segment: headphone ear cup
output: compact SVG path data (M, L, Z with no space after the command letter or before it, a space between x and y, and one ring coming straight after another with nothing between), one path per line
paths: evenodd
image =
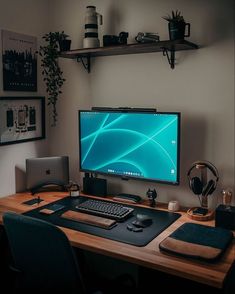
M212 194L215 189L216 185L215 186L215 181L211 179L203 189L202 194L204 196Z
M201 181L199 177L193 177L191 180L190 187L192 190L194 194L199 195L202 193L203 186Z

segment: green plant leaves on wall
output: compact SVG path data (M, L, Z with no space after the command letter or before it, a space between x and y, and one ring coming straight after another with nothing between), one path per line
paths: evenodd
M68 37L62 32L50 32L41 37L44 39L46 44L44 46L40 46L39 50L39 54L41 57L42 74L44 77L43 79L46 85L46 90L48 94L48 105L52 107L52 122L51 126L56 126L58 113L57 114L56 104L58 99L58 95L62 93L61 89L65 80L63 77L63 73L60 68L58 61L59 55L59 41L63 38Z

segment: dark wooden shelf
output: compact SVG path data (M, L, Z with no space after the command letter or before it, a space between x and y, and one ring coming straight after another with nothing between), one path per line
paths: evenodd
M163 52L164 55L167 56L171 68L174 68L175 56L175 51L188 50L198 49L198 45L188 41L184 40L180 40L172 41L167 40L165 41L160 41L153 43L147 43L141 44L139 43L123 45L119 45L103 47L92 48L78 49L62 52L61 51L60 57L64 58L75 59L82 62L85 68L90 72L90 58L92 57L107 56L116 55L135 54L157 52ZM169 57L168 52L171 52ZM84 59L87 59L85 64Z

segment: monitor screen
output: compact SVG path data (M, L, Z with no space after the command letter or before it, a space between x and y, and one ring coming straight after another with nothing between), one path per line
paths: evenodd
M82 110L79 113L79 140L80 170L86 172L113 175L125 178L132 178L174 184L179 184L179 173L180 133L180 113L140 112L135 111L131 112L126 111L110 110L101 111L97 110L92 111Z

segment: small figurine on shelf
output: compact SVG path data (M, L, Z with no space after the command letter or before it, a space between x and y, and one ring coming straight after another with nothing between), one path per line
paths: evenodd
M135 40L139 43L147 43L158 42L160 39L158 33L143 32L139 32L135 38Z
M127 32L121 32L120 31L119 36L113 35L104 35L103 38L103 45L104 47L108 46L121 45L127 44L127 39L129 35L129 33Z
M146 194L148 197L150 201L150 205L151 207L155 207L156 206L156 202L155 200L157 197L157 193L155 189L151 190L152 189L148 189L148 192L147 190Z

